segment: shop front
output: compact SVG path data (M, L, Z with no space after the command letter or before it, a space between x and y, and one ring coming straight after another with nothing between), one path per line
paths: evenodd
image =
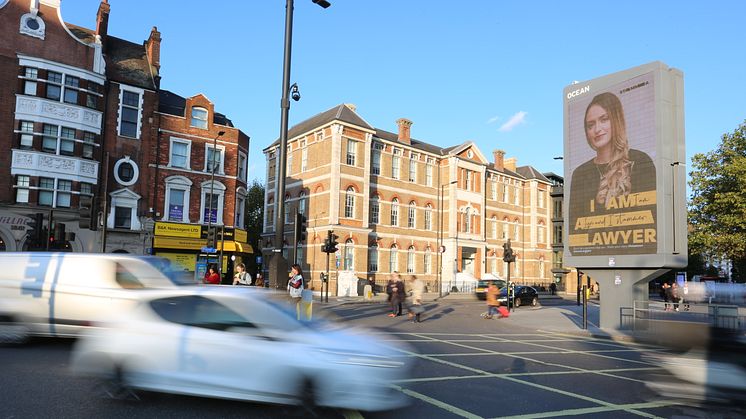
M173 268L185 272L185 276L189 275L197 282L201 282L209 265L216 265L222 274L223 284L228 284L233 273L234 266L252 255L253 249L247 242L247 231L240 229L220 226L218 230L216 247L215 251L206 252L207 236L207 226L191 224L184 224L165 222L156 222L153 247L155 255L163 257L171 261Z

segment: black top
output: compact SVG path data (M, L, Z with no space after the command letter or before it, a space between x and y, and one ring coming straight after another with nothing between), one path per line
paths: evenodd
M597 242L591 245L581 246L572 246L572 242L568 238L571 254L576 255L611 255L621 253L645 254L657 252L657 243L650 240L650 233L629 233L629 231L643 229L656 229L656 223L631 225L616 227L606 227L595 229L581 229L576 225L579 218L636 212L648 210L652 212L653 220L657 220L655 200L652 204L623 208L623 204L618 207L608 209L602 204L595 202L602 175L607 171L607 164L597 164L591 159L575 169L572 176L569 205L569 223L568 227L569 235L589 233L589 242L600 238L594 233L613 231L623 231L625 235L615 236L611 239L605 236L602 245ZM656 170L653 161L646 153L633 149L629 149L629 159L632 163L631 170L631 190L629 195L644 192L656 190ZM639 242L639 234L643 234L643 243Z

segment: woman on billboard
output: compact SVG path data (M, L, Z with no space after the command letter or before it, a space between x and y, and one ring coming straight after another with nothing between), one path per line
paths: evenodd
M614 93L604 92L595 96L586 108L584 119L584 130L587 143L595 152L595 157L577 167L572 174L570 197L570 233L592 233L594 229L617 230L626 226L613 224L608 220L597 216L635 211L629 207L646 206L642 203L619 198L642 192L656 191L655 167L651 158L645 152L630 148L627 136L627 128L623 107L618 97ZM599 250L611 244L607 242L598 243L598 236L589 235L587 246L580 246ZM620 240L613 244L623 244L625 236L621 236Z

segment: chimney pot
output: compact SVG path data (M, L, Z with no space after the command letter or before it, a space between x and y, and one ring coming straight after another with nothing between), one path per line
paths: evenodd
M501 150L494 150L493 152L494 164L498 171L503 171L505 167L504 162L505 151Z

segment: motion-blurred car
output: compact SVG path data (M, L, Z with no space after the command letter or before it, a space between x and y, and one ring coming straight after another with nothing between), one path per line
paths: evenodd
M490 283L494 283L497 287L499 289L506 285L506 281L501 279L489 279L485 280L479 280L475 289L475 293L477 298L481 300L486 300L486 292L488 287Z
M184 284L179 272L171 270L169 261L161 258L116 254L53 253L33 252L0 252L0 339L0 343L19 343L31 336L76 337L95 322L104 320L111 314L129 310L137 301L138 296L149 289L174 288Z
M535 288L528 286L518 285L514 287L513 303L514 307L518 307L522 305L526 305L537 306L539 303L538 293ZM500 291L498 302L505 306L507 299L507 287L503 287Z
M138 389L201 396L286 404L297 404L365 410L387 410L402 406L405 400L403 394L390 386L393 381L406 378L409 370L404 353L388 342L384 344L367 333L343 329L329 322L300 322L295 314L270 298L266 292L236 287L193 287L147 296L137 308L120 321L99 327L77 342L72 359L73 372L103 378L118 389Z

